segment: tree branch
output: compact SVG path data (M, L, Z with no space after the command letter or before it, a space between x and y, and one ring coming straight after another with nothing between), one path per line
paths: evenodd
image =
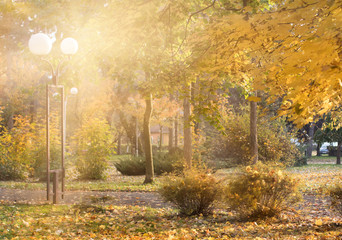
M206 10L215 5L216 0L213 0L211 4L204 8L190 14L190 16L189 16L186 24L184 37L176 52L177 54L180 50L180 49L184 43L187 37L188 28L189 22L190 24L191 19L193 16Z

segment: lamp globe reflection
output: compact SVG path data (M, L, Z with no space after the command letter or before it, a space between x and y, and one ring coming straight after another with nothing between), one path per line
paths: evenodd
M36 55L48 55L51 50L52 46L52 42L50 38L45 34L41 33L38 33L31 36L29 42L29 48L32 53Z
M48 35L47 35L43 33L36 33L38 34L34 34L30 37L29 44L29 48L32 53L36 55L45 55L49 54L52 48L52 42ZM63 39L63 40L60 47L63 54L70 55L74 54L77 52L78 48L78 44L76 40L72 38L69 38L71 37Z
M78 89L75 87L74 87L70 89L70 93L74 95L76 95L78 93Z
M60 45L61 50L64 54L71 55L76 53L78 49L78 44L76 40L72 38L68 37L70 38L65 38L61 43L61 47Z

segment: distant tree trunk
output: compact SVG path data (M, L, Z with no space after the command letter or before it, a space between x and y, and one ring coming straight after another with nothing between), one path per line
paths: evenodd
M192 145L191 126L190 122L191 108L190 100L191 90L190 92L191 87L189 85L188 94L189 95L184 98L183 106L184 108L184 152L185 164L187 168L191 168L192 162Z
M173 148L173 144L174 134L173 136L174 128L174 121L172 118L171 123L171 127L168 128L169 134L169 140L168 149L169 151Z
M135 118L131 118L127 119L125 112L119 111L119 117L121 126L123 127L125 131L128 138L129 138L130 144L132 146L131 150L131 154L135 155L137 153L134 151L136 144L136 136L138 131L137 130L136 125L137 127L137 122ZM138 151L141 155L144 152L141 141L138 136Z
M314 124L312 123L310 123L309 130L309 136L307 150L307 157L312 157L313 145L314 128Z
M251 159L253 164L256 164L258 160L258 149L257 130L257 102L253 101L250 101L250 136L251 150L250 148L251 154Z
M341 148L342 142L340 141L338 141L337 152L337 157L336 164L341 164Z
M317 156L321 156L320 147L321 149L321 143L317 143L317 149L316 147L317 155Z
M143 131L145 155L146 168L146 172L144 184L151 183L153 182L154 174L153 160L152 149L151 139L150 126L150 121L152 113L153 108L152 107L152 94L150 94L145 98L146 107L144 115Z
M160 136L159 151L161 152L162 151L163 139L163 126L160 126Z
M193 105L194 108L196 108L196 107L201 104L197 101L196 102L196 97L198 97L200 91L199 88L199 78L198 76L196 82L192 83L191 94L191 101ZM200 116L198 116L198 117L194 122L194 132L196 140L199 140L196 138L198 138L200 127Z
M7 72L6 70L7 80L6 84L9 89L16 87L15 86L15 81L13 81L12 76L12 69L14 69L13 62L13 57L11 53L9 51L7 54ZM8 114L8 118L6 124L7 129L9 130L13 128L14 124L14 119L13 121L14 113L13 105L9 104L9 107L7 107ZM10 98L8 94L6 97L8 102L9 100L10 102Z
M174 129L175 133L173 134L175 134L174 139L175 146L177 149L178 145L178 134L179 130L178 119L178 112L175 118L174 127L175 131Z
M139 132L138 121L138 117L135 117L135 156L138 157L139 155Z
M121 142L122 134L120 131L118 136L117 151L117 155L121 155Z

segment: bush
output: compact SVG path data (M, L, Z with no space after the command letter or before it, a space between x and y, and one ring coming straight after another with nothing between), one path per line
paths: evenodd
M130 155L131 156L123 157L125 158L120 158L119 161L114 163L114 165L119 172L124 175L133 176L144 175L145 173L145 161L144 157L142 157L138 156L138 157Z
M47 177L46 172L46 157L47 159L46 152L46 146L42 144L41 143L33 153L33 159L34 157L35 161L33 164L34 173L34 177L38 178L41 181L46 181ZM51 170L56 169L60 169L61 167L61 149L59 148L55 145L51 145L50 148L50 168Z
M178 171L182 169L183 157L182 150L178 149L179 148L174 148L167 153L157 152L153 154L153 158L154 170L155 174L160 175L164 173L169 173L178 170ZM114 163L114 164L117 169L121 174L130 176L145 175L145 158L141 156L135 157L137 156L127 156L129 157L120 158L119 161Z
M214 201L219 199L221 194L221 187L219 182L212 176L208 174L201 172L197 170L186 170L183 176L177 176L173 175L166 178L159 190L159 192L165 200L175 204L179 209L181 214L188 215L188 216L202 214L206 215L210 213L212 209Z
M328 191L331 198L331 205L334 210L341 215L342 215L342 180L338 180L340 181L337 183L332 187Z
M0 139L0 180L22 180L28 177L32 170L31 166L32 162L32 140L34 140L34 136L33 131L35 126L29 122L28 118L18 116L13 119L15 123L13 128L9 130L5 129L1 132Z
M76 159L76 169L80 174L80 179L92 179L96 180L105 178L105 171L108 167L108 163L107 159L112 152L113 147L113 133L110 128L106 120L99 118L93 118L85 121L84 125L76 132L74 140L77 149L75 157Z
M229 165L246 165L251 164L250 160L250 138L249 113L245 111L243 114L231 113L224 118L224 125L226 136L216 132L209 138L211 142L210 144L211 154L213 159L226 159L229 163ZM264 117L259 117L257 125L258 129L258 138L259 160L263 162L280 162L287 166L293 165L296 159L300 158L301 155L295 144L291 142L292 135L287 132L286 123L282 119L274 120Z
M244 168L239 172L235 180L229 183L229 184L225 191L225 199L229 207L237 212L242 219L256 219L277 216L289 206L299 200L298 186L298 182L289 176L284 174L279 168L275 168L261 163Z
M154 154L154 168L156 175L160 175L164 173L168 173L175 172L175 171L179 172L183 170L183 165L184 161L183 156L183 151L179 148L173 147L175 148L170 149L170 151L166 153L158 153Z
M307 165L307 163L308 157L304 156L301 157L296 159L295 163L294 164L295 167L298 167Z

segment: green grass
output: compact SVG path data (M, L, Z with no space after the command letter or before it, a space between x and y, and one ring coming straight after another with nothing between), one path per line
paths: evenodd
M336 159L336 156L329 156L328 154L324 154L320 156L313 156L309 158L313 160L318 159Z
M160 185L160 181L161 177L156 177L154 184L143 184L144 180L144 176L123 176L119 175L117 176L112 176L110 180L84 181L66 181L66 187L67 191L81 191L79 190L88 191L148 191L156 191ZM0 181L0 188L12 189L41 190L46 190L46 183L42 182L28 182L6 181Z
M104 191L156 191L160 184L160 178L155 178L155 182L152 184L143 184L145 176L117 176L114 180L108 181L76 181L70 182L65 185L68 190L90 190L95 191L93 190Z

